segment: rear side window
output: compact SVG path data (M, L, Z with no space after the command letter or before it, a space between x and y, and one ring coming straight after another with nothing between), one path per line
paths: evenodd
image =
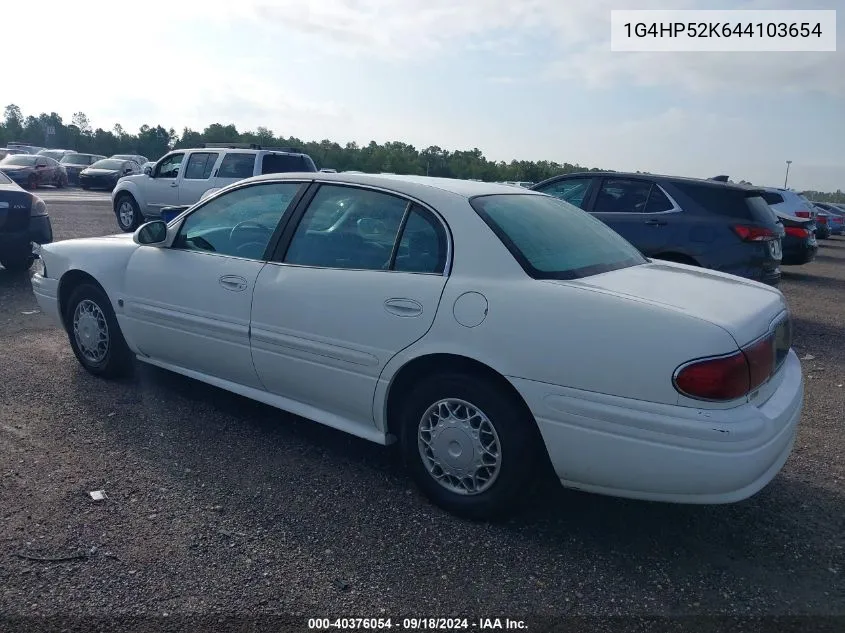
M784 198L780 194L772 192L763 192L761 195L768 205L772 205L779 204L784 202Z
M253 174L256 156L256 154L250 153L227 153L222 160L221 165L218 171L218 177L223 178L233 178L242 179L251 177Z
M674 206L672 202L659 186L655 185L652 186L645 209L645 213L655 213L664 212L672 210Z
M472 198L471 205L530 276L536 279L575 279L641 264L647 261L636 248L598 219L574 206L553 197L524 194L499 194Z
M751 209L746 201L748 193L744 189L725 187L675 182L674 186L699 205L709 212L724 216L749 220L754 220Z
M652 187L651 183L642 181L618 179L605 179L598 193L593 210L596 213L641 213L645 211L645 207Z
M196 152L191 154L187 164L184 178L188 179L205 180L209 178L212 172L213 167L216 162L218 153Z
M262 158L261 174L298 172L308 172L313 171L308 163L302 155L285 154L265 154Z

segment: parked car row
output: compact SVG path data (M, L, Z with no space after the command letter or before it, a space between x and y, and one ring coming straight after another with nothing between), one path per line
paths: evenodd
M31 189L47 184L60 187L70 184L79 185L84 189L101 188L111 191L120 177L142 173L142 165L150 164L145 156L130 154L120 154L110 157L61 149L46 149L19 143L9 143L7 148L0 149L0 169L16 182ZM11 156L22 156L35 157L6 161ZM114 162L102 163L107 160L120 161L119 165Z

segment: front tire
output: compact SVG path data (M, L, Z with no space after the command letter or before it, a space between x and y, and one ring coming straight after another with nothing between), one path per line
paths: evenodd
M104 291L94 284L86 283L74 288L65 307L64 319L73 351L82 366L91 374L105 378L117 378L130 374L133 367L132 352L128 347L122 334L110 301Z
M120 228L125 232L133 232L141 223L141 215L137 204L133 197L129 194L120 194L115 202L115 212L117 221Z
M456 515L475 520L496 519L513 512L531 487L538 464L542 463L542 441L532 415L512 396L483 378L466 373L445 373L427 377L411 391L401 412L400 443L405 460L416 483L435 504Z

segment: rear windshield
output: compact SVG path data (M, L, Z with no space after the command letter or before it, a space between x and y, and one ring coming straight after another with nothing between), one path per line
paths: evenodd
M264 154L262 161L261 174L298 172L309 172L314 170L303 155L283 154Z
M776 222L774 214L763 197L763 192L731 187L681 182L674 182L673 185L692 200L709 212L728 217L765 223Z
M469 201L475 210L496 234L527 273L535 279L576 279L645 263L648 261L637 249L602 222L577 207L550 196L514 193L480 196Z
M96 162L91 166L92 169L119 170L123 168L124 161L116 159L104 159Z
M764 199L769 205L774 205L779 204L784 202L784 198L780 194L772 192L764 192L761 194Z
M6 175L1 172L0 173L0 184L12 184L12 181Z

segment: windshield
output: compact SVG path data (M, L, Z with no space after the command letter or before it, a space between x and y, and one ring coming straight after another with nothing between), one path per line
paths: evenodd
M8 156L1 161L0 164L4 165L27 166L34 166L36 163L36 156L25 154L19 154Z
M514 193L480 196L471 200L471 205L496 234L529 275L536 279L575 279L641 264L648 261L637 249L606 225L575 206L550 196Z
M63 157L60 161L63 164L80 164L85 165L90 164L90 155L80 154L70 154Z
M119 170L123 168L124 161L115 159L103 159L105 160L100 160L91 165L91 169Z

